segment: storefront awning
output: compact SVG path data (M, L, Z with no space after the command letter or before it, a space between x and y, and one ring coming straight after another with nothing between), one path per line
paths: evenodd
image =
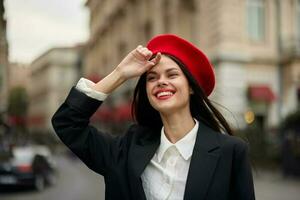
M276 98L275 94L274 93L270 87L266 85L250 85L248 89L248 96L250 100L256 101L271 102L275 100Z
M92 117L91 120L93 122L101 121L104 122L109 122L113 121L113 109L105 106L101 106L95 113Z
M122 104L116 107L116 109L114 119L116 122L129 121L133 120L132 119L131 112L131 104L129 103L126 103Z
M99 82L102 78L101 77L100 75L96 74L91 74L86 77L86 78L90 80L95 83Z
M98 122L96 121L105 122L121 122L130 121L132 120L131 111L131 104L129 103L123 103L125 104L121 104L112 108L105 106L101 106L95 113L92 117L91 120L93 122Z

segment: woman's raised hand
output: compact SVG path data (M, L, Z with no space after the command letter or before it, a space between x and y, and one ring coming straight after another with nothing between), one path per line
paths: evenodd
M150 50L140 45L139 46L128 54L121 62L116 68L116 69L125 80L135 77L137 77L141 75L155 65L160 61L161 55L160 53L156 54L156 55L153 59L149 60L152 56L153 54Z
M145 47L139 45L137 48L130 52L112 72L97 83L96 84L91 86L91 88L97 91L108 94L112 92L123 83L127 80L131 78L140 76L141 75L155 65L160 62L161 54L157 53L155 57L153 59L149 60L152 57L153 53Z

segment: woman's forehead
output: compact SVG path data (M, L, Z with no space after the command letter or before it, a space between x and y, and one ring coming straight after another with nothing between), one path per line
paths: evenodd
M162 55L162 56L159 63L153 67L148 71L148 73L153 72L162 72L166 71L177 70L181 71L180 67L177 64L177 63L170 58L164 55Z

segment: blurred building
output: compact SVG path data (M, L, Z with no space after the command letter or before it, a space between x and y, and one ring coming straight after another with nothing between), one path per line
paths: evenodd
M29 87L29 109L28 126L30 131L34 133L45 133L54 132L51 123L51 118L59 106L65 99L70 89L78 80L81 63L81 46L75 46L77 47L56 48L52 48L33 61L30 66L31 70L31 83Z
M30 83L30 68L28 64L16 63L10 63L7 72L8 75L7 80L7 84L8 90L12 89L13 88L18 87L20 86L25 88L27 90Z
M276 127L280 121L282 117L295 110L299 106L300 92L300 0L228 0L224 1L218 0L125 0L87 0L86 5L90 11L90 38L86 47L84 66L84 74L93 77L103 77L113 70L126 54L140 44L146 45L146 41L156 34L165 33L173 33L183 37L192 42L206 53L214 65L217 79L215 90L210 98L224 106L229 110L219 107L231 124L237 128L243 128L254 120L261 129ZM133 80L114 93L112 102L116 106L126 101L126 95L135 87Z
M18 131L14 131L13 130L14 129L18 126L26 126L25 117L26 119L26 111L27 109L26 104L28 95L28 89L30 82L30 68L28 64L14 63L10 63L8 68L7 71L7 79L6 77L7 83L8 92L7 94L8 98L7 105L7 122L10 126L16 137L17 138Z
M280 41L279 46L280 62L282 78L282 90L283 114L285 115L300 106L300 0L280 1L281 8L279 11L281 15L280 21L278 22L280 27L280 33L279 37Z
M7 85L7 78L8 58L8 46L6 30L6 24L5 13L4 0L1 0L0 3L0 112L5 111L6 109L7 94L8 90Z

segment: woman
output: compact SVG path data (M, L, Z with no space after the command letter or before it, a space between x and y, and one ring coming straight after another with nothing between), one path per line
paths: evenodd
M92 170L104 176L106 187L106 199L134 199L138 200L147 199L159 200L163 199L208 200L251 200L255 199L247 145L239 139L234 137L226 121L207 98L214 88L215 80L213 69L207 57L191 43L177 36L169 34L155 36L149 41L146 47L139 46L127 55L115 69L107 76L96 84L82 78L71 91L66 100L54 115L52 121L54 129L63 142ZM134 117L137 123L131 126L124 135L114 138L97 130L89 125L89 119L109 94L129 79L135 77L140 77L134 92L133 109Z

